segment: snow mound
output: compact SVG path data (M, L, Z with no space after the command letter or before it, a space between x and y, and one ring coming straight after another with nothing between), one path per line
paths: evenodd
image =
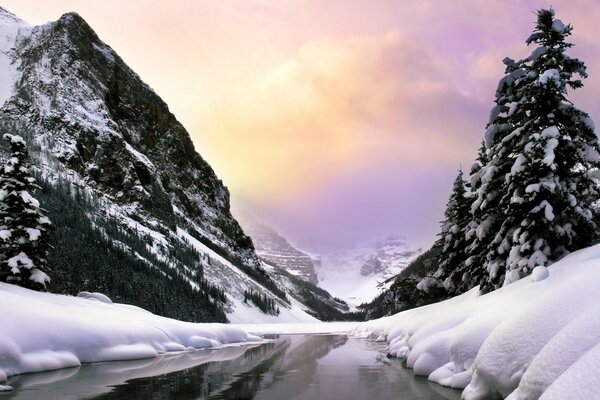
M600 284L600 244L572 254L549 267L536 267L529 279L523 279L489 294L482 295L475 289L449 300L361 324L351 333L361 337L385 337L389 344L390 355L405 359L408 367L414 369L415 374L427 376L430 380L449 387L463 388L463 400L495 398L528 399L559 399L582 400L596 398L600 385L600 376L596 373L600 368L600 292L596 289Z
M77 297L92 300L99 301L108 304L113 304L112 300L107 296L101 293L96 292L92 292L92 293L86 291L82 291L77 294Z
M532 272L531 276L531 280L532 282L536 282L541 281L548 278L549 276L549 271L547 267L543 266L536 266Z
M155 315L138 307L121 304L113 304L108 297L98 293L89 293L76 297L37 292L0 282L0 314L2 318L0 333L0 382L12 375L78 366L82 363L150 358L165 353L220 346L231 343L259 341L258 337L247 333L242 329L222 324L203 324L183 322Z

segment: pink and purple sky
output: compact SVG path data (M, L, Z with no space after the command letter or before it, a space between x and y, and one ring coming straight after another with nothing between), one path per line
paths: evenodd
M217 1L179 0L105 0L101 1L55 0L0 0L1 5L34 25L57 19L64 12L77 11L167 103L189 131L200 154L209 161L231 191L233 202L248 208L305 249L323 250L389 234L401 234L414 244L427 245L434 241L454 176L461 165L468 170L476 154L492 103L495 87L503 72L503 57L521 58L531 51L523 43L534 27L534 10L551 5L548 1L520 0L390 1L342 0L221 0ZM572 54L586 61L590 75L585 87L571 97L577 105L600 122L600 1L594 0L552 0L557 17L574 25Z

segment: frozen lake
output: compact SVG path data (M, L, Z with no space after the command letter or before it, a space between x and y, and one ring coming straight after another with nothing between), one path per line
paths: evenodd
M403 368L398 360L386 358L385 344L350 338L345 335L272 335L273 341L257 345L235 346L217 350L205 350L136 361L101 363L43 373L15 376L8 381L15 391L0 395L0 400L9 399L107 399L292 399L319 400L336 399L343 400L358 399L365 400L394 399L399 400L460 399L460 391L444 388L429 382L424 378L414 376L411 370Z

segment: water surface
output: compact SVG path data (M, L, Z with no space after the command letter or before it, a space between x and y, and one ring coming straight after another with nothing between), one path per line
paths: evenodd
M402 367L399 361L385 357L385 344L349 338L344 335L281 335L271 342L258 345L237 346L216 350L204 350L143 360L92 364L52 372L15 376L8 381L15 391L0 396L0 400L17 399L54 400L86 399L109 400L154 399L232 399L349 400L356 399L365 400L394 399L407 400L460 399L460 392L433 384Z

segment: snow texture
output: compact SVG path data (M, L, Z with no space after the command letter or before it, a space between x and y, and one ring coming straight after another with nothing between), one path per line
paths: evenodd
M81 291L83 292L78 293L76 297L83 298L90 300L99 301L108 304L113 304L112 300L107 296L101 293L96 292L92 292L92 293L85 291Z
M320 262L315 265L319 281L319 286L325 289L333 296L343 300L354 310L361 304L372 300L391 285L392 281L390 279L398 274L409 265L412 260L419 255L421 249L417 249L402 238L392 236L379 240L375 243L366 242L357 246L320 255Z
M205 276L211 283L227 288L227 295L229 308L226 312L228 320L233 323L287 323L310 322L318 322L318 320L303 310L302 304L292 299L290 306L278 299L275 295L262 285L253 281L250 277L232 263L203 244L183 229L178 227L177 235L182 238L201 254L208 254L213 262L205 266ZM260 292L269 294L278 304L280 311L279 315L267 315L251 304L243 302L243 291L252 288ZM221 281L218 277L223 277Z
M155 357L160 354L221 346L232 343L260 341L258 337L247 333L239 328L222 324L202 324L183 322L158 316L135 306L120 304L108 304L104 295L93 293L84 298L36 292L13 285L0 283L0 314L2 318L2 327L0 331L0 382L12 375L58 369L93 362L140 359Z
M18 76L16 69L12 61L11 53L19 35L20 31L28 31L29 26L17 17L10 13L0 8L0 71L3 71L0 75L0 107L12 96Z
M364 323L352 332L360 337L384 338L388 341L390 355L405 359L408 367L414 369L415 374L428 376L430 380L449 387L464 388L463 400L496 398L527 399L559 399L582 400L596 398L600 385L600 377L597 372L600 368L600 292L596 289L600 284L600 244L571 254L548 268L536 267L529 279L524 279L485 295L480 295L477 288L449 300Z
M553 82L554 84L559 85L561 80L559 71L556 69L551 69L544 71L540 76L538 80L540 84L545 85L549 83L549 82Z

